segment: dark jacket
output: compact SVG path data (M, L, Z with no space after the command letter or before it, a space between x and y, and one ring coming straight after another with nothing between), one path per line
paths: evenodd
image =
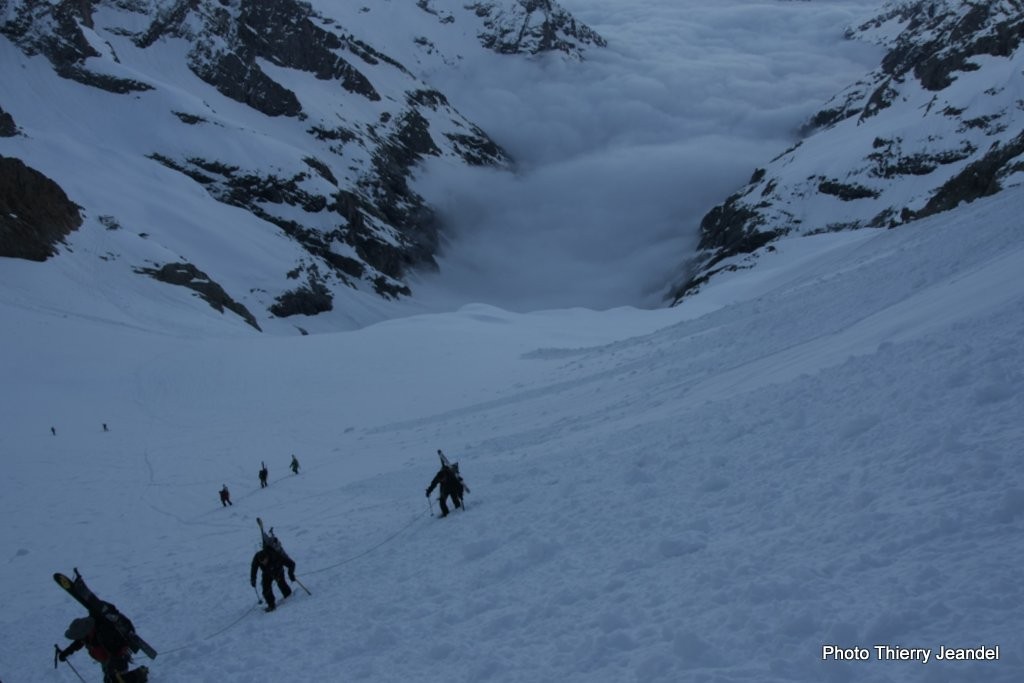
M431 482L427 490L428 495L433 491L435 487L440 486L440 492L442 496L449 496L461 498L465 487L464 483L457 469L447 466L442 466Z
M87 634L69 644L60 654L62 660L71 654L85 647L92 658L98 662L105 664L114 659L127 658L131 653L129 644L113 625L105 619L101 617L93 620L94 624ZM128 627L133 628L127 618L122 616Z
M252 559L250 581L252 585L255 585L258 568L263 569L265 579L276 577L281 573L284 568L288 569L289 577L294 579L294 574L296 566L295 562L285 553L279 552L265 547L257 552Z

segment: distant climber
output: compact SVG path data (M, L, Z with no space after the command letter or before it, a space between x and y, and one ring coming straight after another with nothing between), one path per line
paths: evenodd
M268 470L264 462L261 461L261 468L259 471L259 476L260 484L261 488L266 488L268 485L267 481L268 475Z
M290 468L294 474L298 474L300 466L296 457L293 453L291 459Z
M225 483L219 493L219 497L223 507L225 507L233 504L230 498L230 493Z

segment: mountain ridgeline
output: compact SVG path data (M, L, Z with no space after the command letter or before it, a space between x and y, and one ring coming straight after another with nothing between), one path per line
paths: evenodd
M701 224L698 252L670 296L676 302L696 292L716 274L754 266L757 254L782 237L870 227L892 228L1024 183L1024 51L1020 50L1024 31L1024 4L1019 0L988 0L967 3L956 0L916 0L891 3L876 17L848 31L848 38L880 43L887 51L879 67L835 96L808 123L800 142L754 172L748 184L706 215Z
M153 257L154 248L133 250L128 239L110 259L131 261L132 271L167 284L188 286L218 309L225 301L254 328L259 318L330 311L338 289L352 288L391 298L410 295L407 274L416 269L435 269L442 228L435 212L411 186L419 163L430 156L458 165L511 169L513 160L487 133L456 111L444 94L423 81L412 69L474 57L473 50L498 53L514 59L550 52L581 60L585 48L605 45L603 39L551 1L535 0L466 3L448 0L411 0L401 8L415 32L391 31L396 44L377 45L357 32L388 20L392 8L319 6L295 0L0 0L0 44L22 61L3 65L3 78L24 82L41 63L60 79L57 107L86 107L74 136L75 143L101 150L111 144L97 127L84 123L88 113L104 122L113 117L121 130L144 129L151 135L130 136L111 131L129 160L122 172L132 176L155 165L186 180L216 202L243 211L238 220L287 240L289 247L268 260L241 268L261 272L258 278L237 277L208 254L186 251L175 236L119 215L126 210L67 192L78 216L61 218L60 229L31 218L45 211L9 210L0 215L0 255L43 260L55 254L70 229L129 232L159 243L169 253ZM36 189L22 203L44 204L71 174L68 161L41 144L55 132L26 99L11 95L0 103L0 197L21 193L29 173ZM111 154L104 169L119 161ZM245 247L232 257L245 260Z
M430 75L472 59L534 59L540 54L578 61L607 42L551 0L409 0L367 5L293 0L0 0L0 234L0 256L40 261L96 257L113 290L135 277L195 298L257 330L273 321L334 311L339 296L396 299L412 296L412 274L433 271L447 234L440 215L415 188L425 160L466 168L513 170L516 162L481 127L465 117L431 81ZM702 218L697 250L666 289L668 301L677 303L723 272L755 266L759 255L782 237L863 228L893 228L1024 183L1024 0L902 0L886 4L875 17L849 29L846 38L881 45L885 53L878 67L853 84L837 83L837 94L807 121L796 144L753 172L749 182Z

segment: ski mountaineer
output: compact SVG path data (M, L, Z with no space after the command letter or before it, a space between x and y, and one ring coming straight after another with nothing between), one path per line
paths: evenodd
M440 486L440 493L439 502L441 510L441 518L445 517L450 513L445 500L450 497L456 508L462 508L463 492L470 492L469 488L465 483L460 475L458 462L450 464L440 448L437 452L441 459L441 467L425 491L428 499L435 487Z
M230 493L225 483L222 488L219 492L220 500L222 504L222 508L233 504L230 498Z
M129 672L128 668L131 660L131 650L128 642L108 620L89 616L72 620L64 636L74 641L58 653L57 657L61 662L66 661L67 657L85 647L93 659L101 664L104 675L104 683L145 683L148 679L148 667L141 666ZM122 622L133 631L134 628L126 617L118 613Z
M295 583L295 563L282 548L276 549L266 544L252 558L250 581L254 589L256 585L257 569L262 570L261 580L262 584L262 594L267 603L265 611L269 612L275 610L276 602L273 590L273 583L276 582L282 594L282 600L287 598L291 595L292 591L284 577L284 568L288 569L288 578Z
M261 488L266 488L268 485L267 481L268 475L268 470L264 462L261 461L261 468L259 471L259 476L260 484Z
M295 455L293 453L291 459L290 467L294 474L298 474L299 470L299 463Z

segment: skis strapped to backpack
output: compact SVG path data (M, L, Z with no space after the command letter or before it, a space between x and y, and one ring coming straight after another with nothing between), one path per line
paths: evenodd
M261 518L257 517L257 523L260 530L264 549L268 549L279 554L284 558L291 559L283 548L281 543L274 533L272 526L269 530L265 530L263 522ZM307 595L311 595L310 590L300 581L294 577L294 582L302 588Z
M459 470L459 466L458 462L454 463L450 463L446 456L441 449L437 450L441 462L442 468L448 469L458 480L463 487L464 493L470 493L470 489L463 479ZM461 500L462 507L465 512L465 500L463 496Z
M55 573L53 577L56 583L60 586L81 604L94 619L103 619L112 625L128 644L133 652L143 651L151 659L155 659L157 652L135 632L134 627L129 619L120 613L114 605L97 597L86 584L83 578L75 567L74 572L75 576L74 581L61 573Z
M274 533L272 526L269 530L265 530L263 522L261 518L257 517L257 522L261 535L263 548L271 550L285 557L288 557L287 553L285 552L281 543Z

